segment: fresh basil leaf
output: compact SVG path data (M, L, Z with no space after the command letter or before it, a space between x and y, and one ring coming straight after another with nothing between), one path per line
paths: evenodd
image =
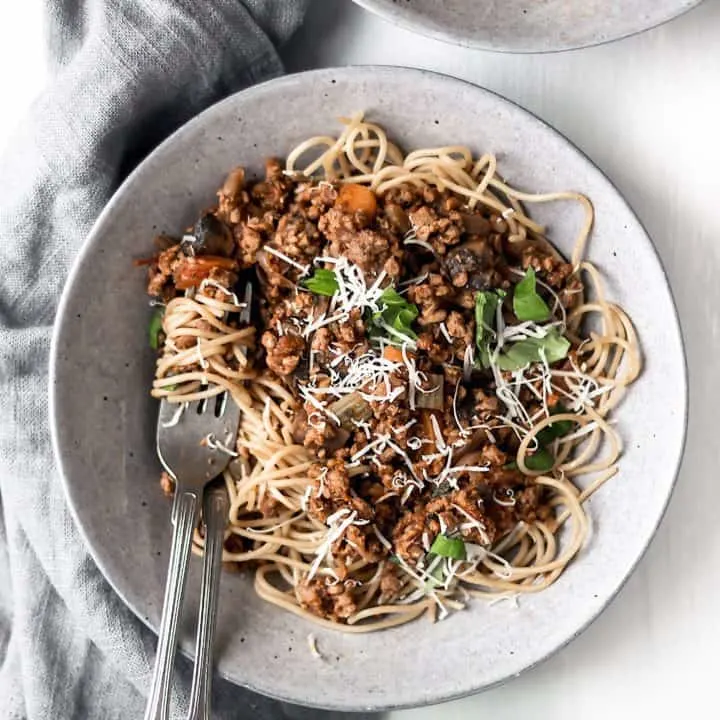
M150 347L154 350L158 350L160 346L160 335L162 331L162 326L164 314L164 308L157 308L151 318L148 329Z
M387 331L387 327L402 335L413 340L418 337L412 329L412 324L419 314L417 306L409 302L393 288L389 287L383 291L379 299L380 310L372 315L372 320L375 328L370 328L371 337L379 335L378 329Z
M395 306L404 307L411 304L391 286L384 290L379 299L381 303L387 307L397 307Z
M555 463L555 459L551 452L545 448L541 448L532 455L527 455L525 458L525 464L528 469L535 472L546 472L552 469Z
M557 362L565 358L570 348L570 342L558 332L556 328L551 328L543 338L528 338L514 343L503 353L498 358L497 365L503 371L516 371L534 362L541 362L544 358L550 364Z
M446 557L457 560L466 560L466 553L464 541L460 538L451 538L439 533L436 537L430 549L430 553L443 557Z
M525 459L525 464L529 470L539 472L546 472L552 469L555 463L555 459L552 454L545 446L549 444L556 439L568 434L572 430L574 423L569 420L560 420L550 424L536 435L536 439L538 444L538 450L532 455L527 455ZM560 414L567 411L560 402L551 410L551 414ZM505 469L518 469L517 461L512 461L502 467Z
M327 269L319 268L314 271L313 276L302 281L303 286L315 294L326 296L333 296L339 287L336 275L334 271Z
M494 291L482 291L477 293L475 299L476 345L479 352L477 358L481 367L486 368L490 366L490 342L496 333L496 313L498 305L506 295L505 291L501 290Z
M551 314L549 307L543 299L537 292L536 287L536 276L533 268L529 267L523 279L515 286L513 298L513 310L518 319L523 322L527 321L542 322L546 321L550 318Z
M575 423L571 420L559 420L550 424L537 433L536 438L538 443L541 447L551 444L554 440L569 434L572 430ZM557 403L550 411L551 415L556 414L561 414L567 412L565 408L561 403Z
M445 567L443 562L439 562L428 575L428 577L424 585L425 592L431 592L445 583ZM425 558L426 564L430 565L435 556L433 553L428 553Z

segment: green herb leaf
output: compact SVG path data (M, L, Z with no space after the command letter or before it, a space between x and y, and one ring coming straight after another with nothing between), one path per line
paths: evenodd
M337 279L334 271L327 269L317 268L312 277L305 279L302 283L303 286L315 294L332 297L339 287Z
M435 539L430 549L430 553L443 557L448 557L457 560L466 560L466 553L464 541L460 538L450 538L440 533Z
M536 438L540 446L544 446L548 445L556 439L564 436L570 433L574 426L573 420L559 420L550 424L537 433ZM568 412L561 403L557 403L550 411L551 415L556 414L560 414Z
M151 318L148 329L150 347L154 350L158 350L160 346L160 335L162 331L162 326L164 314L164 308L157 308Z
M424 588L426 592L431 592L445 583L445 563L440 561L429 574L427 580L425 581ZM426 556L426 563L430 564L435 556L435 555L429 552Z
M525 464L528 469L535 472L546 472L552 469L555 463L555 458L545 447L537 451L532 455L527 455L525 458Z
M506 295L502 289L495 291L482 291L477 293L475 299L476 345L479 351L478 358L481 367L486 368L490 366L490 354L489 343L496 333L495 326L496 312L498 305Z
M372 319L375 329L371 328L371 337L381 334L378 330L387 332L388 328L396 332L389 335L399 334L413 340L418 337L411 327L419 313L417 306L409 302L392 287L388 287L384 290L379 299L381 309L372 315Z
M558 438L568 434L572 429L574 425L573 421L569 420L559 420L552 423L535 435L538 443L538 450L532 455L525 456L525 464L529 470L540 472L545 472L550 470L554 466L555 460L551 452L544 447ZM557 403L551 410L551 414L560 414L568 412L561 403ZM518 469L517 461L512 461L503 466L504 469Z
M501 370L510 371L516 371L534 362L540 362L544 358L550 364L557 362L565 358L570 348L570 342L558 332L556 328L551 328L544 338L529 338L514 343L502 354L498 358L498 366Z
M515 286L513 298L513 309L515 314L520 321L527 321L542 322L546 321L550 318L551 314L549 307L543 299L537 292L536 287L536 277L534 269L529 267L523 279Z
M411 304L391 286L389 286L384 290L379 299L381 303L387 307L396 307L403 308Z

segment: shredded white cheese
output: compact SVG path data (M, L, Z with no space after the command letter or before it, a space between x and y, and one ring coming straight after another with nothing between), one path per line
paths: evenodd
M439 324L439 328L441 333L449 344L453 344L453 339L450 335L447 327L444 321Z
M180 403L177 407L171 418L167 422L161 423L163 428L168 428L173 427L177 425L181 417L183 412L187 406L187 403Z
M207 447L213 450L217 450L225 453L232 457L237 457L238 453L233 450L226 445L216 439L213 433L209 433L205 438L205 443Z
M240 302L236 294L225 287L213 279L207 278L202 280L199 289L200 293L208 287L213 287L226 295L232 299L234 305L239 308L244 308L248 304Z
M307 275L310 269L310 265L302 265L278 250L269 245L265 245L263 249L281 259L293 267L301 271L301 276Z
M420 246L434 254L434 249L430 243L426 241L421 240L415 237L404 239L404 245L415 245Z

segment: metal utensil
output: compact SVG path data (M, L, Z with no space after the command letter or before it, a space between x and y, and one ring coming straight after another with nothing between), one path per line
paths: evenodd
M201 588L201 593L196 642L196 656L191 690L188 720L210 720L211 692L214 634L216 625L223 543L229 508L229 500L226 489L222 483L206 486L203 502L203 516L205 527L205 542ZM249 325L252 315L253 287L251 281L246 281L244 286L242 308L238 315L238 322L242 325Z
M206 484L225 469L231 457L212 441L232 446L238 430L240 409L227 392L215 397L188 403L180 410L177 405L162 400L157 427L157 451L162 464L176 482L172 516L174 527L154 674L144 720L168 720L170 684L177 639L177 630L185 587L193 531L197 522L200 499Z
M214 483L206 488L203 503L203 515L205 526L205 543L199 617L196 641L196 657L191 690L188 720L210 720L211 692L214 634L216 625L223 544L229 508L229 500L226 487Z

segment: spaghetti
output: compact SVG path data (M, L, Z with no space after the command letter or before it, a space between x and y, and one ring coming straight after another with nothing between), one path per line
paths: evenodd
M221 190L214 217L231 229L238 243L227 262L215 262L200 246L198 258L175 243L151 269L151 292L167 300L153 395L178 404L227 392L242 409L240 428L224 478L231 504L223 561L255 568L255 591L266 601L318 623L347 632L366 632L392 627L425 615L435 619L463 607L471 596L494 600L542 590L554 582L582 549L591 526L584 502L617 472L622 447L610 416L642 369L638 338L625 311L605 297L600 270L583 258L594 220L589 199L573 191L535 195L513 189L499 177L496 159L457 145L402 153L381 128L357 115L344 120L341 135L310 138L289 153L284 168L274 167L265 182L247 188L242 172L234 172ZM524 203L579 202L586 214L568 266L544 237L544 230L525 213ZM239 274L256 271L262 338L241 316L248 307L234 293ZM358 247L377 249L381 237L388 247L378 258ZM194 548L202 553L203 536L196 530ZM520 299L531 309L523 321Z

